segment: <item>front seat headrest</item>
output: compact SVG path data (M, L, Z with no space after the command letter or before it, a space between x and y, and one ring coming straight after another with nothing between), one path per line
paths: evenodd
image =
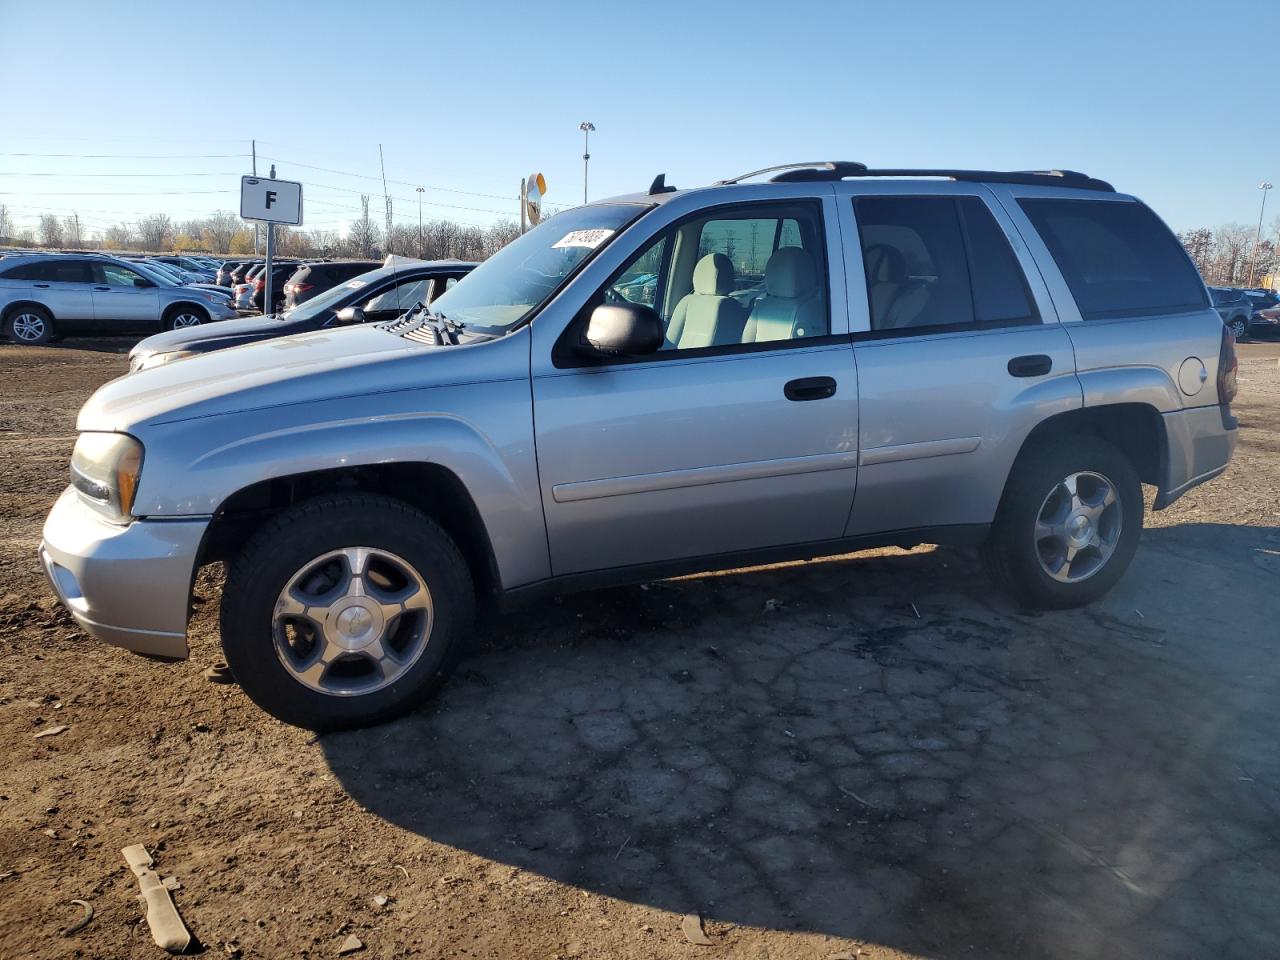
M781 247L771 256L766 266L765 275L765 288L768 295L777 297L794 298L804 297L817 285L817 275L813 260L805 251L797 247Z
M735 271L731 261L724 253L712 253L701 258L696 265L693 275L693 284L694 292L701 295L726 296L734 290Z
M874 283L903 283L906 278L905 258L899 249L887 244L877 244L868 247L865 253L867 277Z

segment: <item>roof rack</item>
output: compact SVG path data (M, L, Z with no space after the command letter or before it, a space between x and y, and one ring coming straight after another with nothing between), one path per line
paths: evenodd
M796 182L836 181L848 178L899 178L922 177L943 178L957 181L1020 184L1061 187L1116 192L1111 184L1076 171L1066 170L1026 171L1007 171L912 168L869 168L866 164L850 161L827 161L783 164L754 171L731 179L718 181L715 185L733 184L769 173L775 173L769 183Z

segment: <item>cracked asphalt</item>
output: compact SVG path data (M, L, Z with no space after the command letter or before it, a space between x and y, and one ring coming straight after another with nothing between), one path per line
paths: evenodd
M46 593L33 554L41 520L62 484L73 412L92 388L124 367L119 353L1 351L10 371L35 370L0 392L0 439L12 444L0 482L0 745L0 957L155 957L119 848L140 841L184 887L174 897L186 922L213 954L329 957L354 932L374 957L827 958L1257 958L1280 956L1280 670L1280 347L1242 347L1241 445L1229 473L1149 519L1133 568L1107 599L1085 610L1037 615L993 593L971 550L925 547L693 577L542 602L489 625L442 694L413 716L375 729L315 737L265 717L235 687L209 684L200 672L218 657L215 610L220 571L201 574L191 663L156 664L84 639ZM79 915L70 898L92 902L96 920L71 938L57 933ZM711 945L691 944L680 928L685 914L701 913ZM69 731L36 741L32 732L57 721Z

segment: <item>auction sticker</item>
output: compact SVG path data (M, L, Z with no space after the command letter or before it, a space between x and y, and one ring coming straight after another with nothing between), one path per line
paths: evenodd
M588 229L572 231L568 233L559 241L553 244L553 248L583 247L591 249L595 249L609 238L614 231L610 229Z

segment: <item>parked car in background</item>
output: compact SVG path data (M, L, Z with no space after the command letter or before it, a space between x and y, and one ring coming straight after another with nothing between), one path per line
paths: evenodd
M335 286L359 275L377 269L380 265L378 261L334 261L301 264L283 286L285 296L284 309L290 309Z
M214 282L221 286L228 287L232 286L231 276L234 269L240 266L244 261L231 260L222 264L215 275Z
M456 260L420 261L390 256L385 265L347 281L276 317L253 317L219 324L197 331L176 331L147 338L136 345L130 353L130 369L134 371L229 347L337 326L351 326L395 319L419 303L431 303L475 268L475 264Z
M44 344L71 334L108 334L145 332L186 327L236 316L224 295L173 284L124 261L100 255L36 255L0 260L0 320L9 339L28 344Z
M1107 594L1139 549L1148 483L1158 511L1227 468L1237 440L1235 347L1181 243L1149 207L1084 174L935 170L871 170L858 163L791 165L688 191L662 189L566 210L514 240L423 311L395 322L287 337L142 371L104 385L80 410L72 479L45 523L40 560L69 613L93 636L153 656L185 658L194 575L203 564L226 562L220 614L222 650L244 693L281 720L318 729L358 726L399 716L437 687L471 638L476 605L756 563L836 555L875 545L977 544L994 580L1022 603L1044 608L1080 607ZM747 308L730 296L738 271L763 274L765 292ZM633 276L657 272L661 282L631 286Z
M232 286L245 282L247 273L253 268L263 263L264 261L257 259L244 260L232 270L228 278Z
M201 281L212 282L217 271L190 256L172 255L162 255L149 258L165 263L169 263L197 276Z
M1247 289L1243 291L1252 304L1255 318L1259 311L1280 306L1280 295L1274 291L1263 289Z
M170 265L145 259L125 258L116 258L129 263L153 279L157 279L162 285L173 284L213 293L230 302L229 291L213 283L195 282L190 279L192 275Z
M1227 326L1239 341L1248 338L1253 312L1253 305L1242 289L1212 286L1209 289L1214 308Z
M295 260L273 261L271 274L272 302L269 306L264 301L267 275L265 269L257 273L253 280L254 287L251 302L251 308L265 314L275 314L283 308L286 295L283 289L286 283L299 266L299 262Z

